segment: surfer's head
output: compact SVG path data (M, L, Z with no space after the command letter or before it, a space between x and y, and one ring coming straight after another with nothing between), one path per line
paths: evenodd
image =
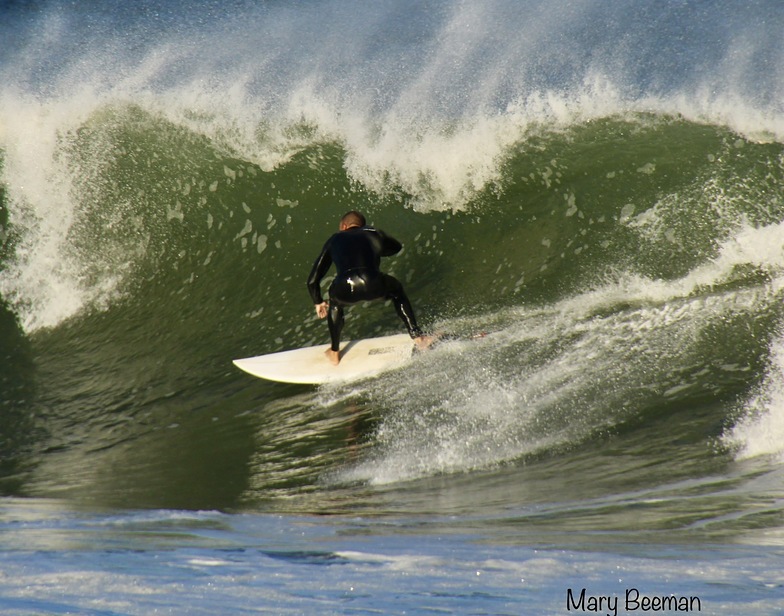
M353 227L364 227L366 224L366 219L360 212L354 211L350 211L344 215L341 219L339 227L341 231L349 229Z

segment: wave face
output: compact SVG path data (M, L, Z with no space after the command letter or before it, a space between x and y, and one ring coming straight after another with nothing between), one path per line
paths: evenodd
M780 39L784 8L779 2L658 2L546 2L421 3L402 1L379 3L170 3L164 10L149 3L14 3L3 9L0 94L0 275L4 467L0 482L6 494L65 496L141 506L233 507L296 495L304 508L343 507L350 486L394 486L403 481L499 472L507 486L525 472L536 499L552 498L552 480L568 465L583 480L607 459L635 490L658 480L626 453L663 463L674 478L705 477L734 463L784 454L781 327L784 272L784 59ZM253 381L231 369L230 358L326 342L326 325L314 319L304 283L311 264L342 213L355 208L404 244L405 251L384 265L406 285L421 320L430 328L460 334L490 332L483 340L448 343L400 371L351 387L313 391ZM345 329L347 338L392 333L400 327L388 305L354 308Z

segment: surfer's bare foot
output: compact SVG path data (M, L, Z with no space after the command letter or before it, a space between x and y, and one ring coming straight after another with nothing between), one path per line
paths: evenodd
M331 349L326 349L325 354L330 362L334 365L337 366L340 360L340 353Z
M433 336L426 335L422 335L414 339L414 341L418 350L425 350L431 346L435 342L436 338Z

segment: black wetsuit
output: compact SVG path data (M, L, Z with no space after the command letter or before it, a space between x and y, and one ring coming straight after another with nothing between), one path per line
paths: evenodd
M379 299L389 299L393 301L397 313L405 325L411 337L415 338L423 334L417 325L413 310L401 283L395 277L379 272L380 258L394 255L403 248L399 242L373 227L366 226L352 228L336 233L327 240L309 275L307 285L314 304L323 303L320 282L334 262L337 274L329 289L330 304L328 314L328 320L332 351L339 351L340 337L344 319L344 307L360 302Z

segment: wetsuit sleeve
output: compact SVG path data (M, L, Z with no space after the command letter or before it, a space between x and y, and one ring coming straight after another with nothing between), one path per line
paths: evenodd
M402 249L402 245L400 242L381 231L376 228L376 232L380 236L382 243L381 252L380 256L385 257L391 256L397 254Z
M307 287L314 304L320 304L324 301L320 287L321 281L329 269L332 264L332 258L330 252L331 239L325 243L321 253L314 263L307 281Z

